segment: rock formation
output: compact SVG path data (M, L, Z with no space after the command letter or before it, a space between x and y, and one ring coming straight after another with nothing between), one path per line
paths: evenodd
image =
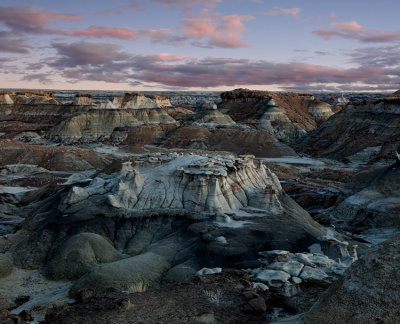
M208 111L217 110L217 106L215 102L205 99L202 100L196 103L196 106L195 111L197 112L201 112Z
M172 107L172 105L168 97L153 96L149 98L153 100L154 100L160 109L161 108L168 108Z
M318 127L315 131L306 136L301 142L297 149L314 156L321 157L326 157L361 163L370 162L383 158L388 159L392 159L392 152L398 149L398 145L400 138L400 129L398 126L400 122L400 102L399 98L394 97L362 101L364 102L354 102L344 107L344 108Z
M126 93L121 102L121 104L120 108L129 109L149 109L160 108L156 101L143 95L144 94L136 93Z
M308 133L297 125L292 123L285 113L285 111L283 108L275 106L269 106L266 111L261 117L258 121L257 125L259 129L268 133L275 136L279 140L286 142L290 142L294 138L300 138Z
M343 95L335 99L332 103L333 106L343 106L347 105L350 101L350 100L346 98Z
M105 102L101 102L99 106L100 109L118 109L120 108L119 105L116 105L115 102L110 102L112 101L108 100Z
M311 94L293 93L283 93L264 91L256 91L245 89L237 89L237 90L221 93L222 103L218 106L221 111L231 116L234 121L238 123L255 124L260 130L265 131L276 136L279 140L289 144L295 142L309 132L315 129L318 123L327 118L328 112L322 112L313 108L316 104L315 99Z
M224 127L208 128L198 125L185 125L168 133L168 137L164 142L165 147L172 148L199 149L211 151L216 151L233 152L237 154L253 154L260 157L296 156L295 151L283 143L279 141L272 135L266 132L262 131L247 129L243 127Z
M309 109L309 111L314 118L316 119L317 123L320 123L326 120L333 115L334 115L334 113L331 108L331 107L328 103L316 101L314 101L310 104Z
M252 156L235 159L227 157L208 158L194 155L192 156L179 157L164 165L154 167L142 173L129 164L124 164L119 177L105 182L99 178L86 188L73 187L70 193L60 205L60 210L65 214L75 213L76 204L84 199L88 202L90 195L107 194L105 203L134 215L146 214L146 212L173 213L185 214L219 212L235 210L249 206L265 209L275 213L280 211L282 207L277 197L282 194L278 179L262 165L255 167ZM158 157L151 157L149 163L158 163L163 162ZM167 192L164 188L169 188Z
M84 142L91 142L110 139L118 128L129 127L135 127L145 125L174 124L178 123L163 110L158 108L156 109L128 109L124 110L118 109L95 109L88 111L77 112L71 117L60 122L60 123L49 130L47 136L50 140L59 141L66 143L71 143L79 141Z
M298 253L294 254L287 251L279 250L259 252L264 258L259 260L264 264L264 268L257 268L250 271L250 277L252 277L256 286L259 281L266 285L269 289L277 291L288 297L296 295L302 291L302 286L309 284L317 284L326 285L340 278L347 269L351 265L358 260L356 249L357 246L353 246L352 256L347 250L348 242L341 242L332 238L323 241L336 249L337 261L327 256L322 252L320 244L315 244L308 249L315 250L315 253Z
M34 145L29 145L16 141L0 140L0 148L1 152L0 157L0 167L4 167L8 165L17 163L22 164L34 165L55 171L78 171L94 169L102 169L108 161L97 154L93 151L85 150L74 147L44 146Z
M92 95L90 94L77 94L75 97L75 102L74 104L78 106L89 106L93 105L92 99Z
M400 220L399 216L400 200L400 169L394 164L390 166L375 168L359 173L353 177L348 186L351 192L336 208L334 212L335 218L339 221L346 224L347 230L356 229L357 232L379 229L391 229L395 231L400 231Z
M195 111L195 124L203 126L211 127L222 126L232 126L236 124L229 115L224 114L217 110L217 105L212 101L204 100L197 103Z
M60 105L60 103L56 100L54 98L54 94L53 96L43 95L34 95L30 97L30 98L26 103L26 104L31 105Z
M14 103L14 102L10 96L10 94L6 92L2 92L4 93L0 93L0 105L13 105Z
M371 248L361 257L359 261L352 265L342 278L335 283L329 288L316 305L314 305L310 311L298 319L283 321L286 323L345 323L398 323L400 319L399 307L400 299L400 235L397 236L375 247Z
M74 285L72 292L90 286L103 290L110 286L126 289L131 285L141 281L150 287L156 287L162 282L175 282L186 278L204 267L231 266L243 260L257 258L257 251L267 246L271 249L283 248L296 252L305 251L308 246L321 241L326 231L283 192L276 176L262 165L254 163L254 157L205 156L189 155L185 156L155 154L142 156L131 162L123 163L120 173L99 174L91 179L68 187L36 205L18 232L9 238L13 258L16 266L26 268L43 268L50 278L76 278L86 272ZM122 260L116 250L125 255ZM81 253L75 252L78 245Z

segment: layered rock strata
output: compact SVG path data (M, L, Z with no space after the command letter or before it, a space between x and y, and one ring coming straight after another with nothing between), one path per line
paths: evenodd
M392 158L392 152L398 150L400 138L400 98L392 97L351 103L344 108L318 127L315 131L306 136L301 142L298 149L317 157L327 157L358 163L372 162L384 158Z
M245 89L238 89L221 93L222 103L218 105L221 111L230 115L235 122L239 123L253 124L261 130L273 134L280 140L286 143L292 143L303 137L307 133L315 129L318 123L327 118L329 113L318 111L312 107L316 105L316 100L311 94L293 93L278 93L266 91L256 91Z
M334 113L331 108L331 107L328 103L315 101L311 103L309 107L309 111L314 118L316 119L317 123L320 123L326 120L333 115L334 115Z
M157 166L141 172L128 162L124 164L119 176L109 180L101 178L95 178L87 188L73 187L68 195L61 203L59 209L65 214L76 213L76 204L83 201L87 204L90 197L100 194L104 196L106 204L119 209L123 209L133 215L141 215L147 212L174 213L183 213L189 216L194 213L213 213L240 209L246 206L265 209L275 213L279 212L282 208L278 198L282 191L278 179L267 169L261 163L256 167L251 156L234 159L227 157L208 158L200 156L191 155L182 157L178 157L165 165ZM148 162L157 164L163 162L158 157L150 157ZM137 167L141 164L137 161Z
M194 120L195 118L195 124L198 125L210 127L223 126L227 127L232 126L236 124L228 114L224 114L217 110L217 105L212 101L206 100L198 102L196 106Z

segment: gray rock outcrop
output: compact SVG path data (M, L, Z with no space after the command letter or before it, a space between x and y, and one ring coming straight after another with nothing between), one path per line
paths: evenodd
M179 157L166 164L139 171L129 163L124 164L119 176L111 179L96 178L85 188L73 187L68 195L61 203L59 208L65 214L76 213L77 205L81 201L87 205L87 200L100 194L106 198L105 203L113 207L129 211L132 215L158 211L165 213L174 212L189 214L194 212L199 213L220 212L240 209L246 207L262 208L277 213L282 209L278 196L282 194L282 189L276 176L261 164L256 166L253 161L254 157L233 158L221 156L213 158L193 155Z
M266 251L258 253L265 258L259 260L264 264L264 268L257 268L250 271L250 275L255 282L260 282L265 284L271 289L289 297L295 295L301 291L301 286L305 284L316 284L324 285L329 284L341 277L348 267L352 265L358 258L356 250L357 246L353 246L353 250L351 254L347 250L348 243L339 241L333 238L328 230L325 236L321 238L321 242L325 242L329 245L322 246L318 243L320 253L291 253L288 251L280 250ZM321 248L323 248L326 254L332 253L332 249L339 249L330 257L325 255ZM336 262L333 257L339 255ZM314 246L309 249L315 248Z
M384 229L393 230L393 232L400 231L400 219L399 215L400 201L400 169L394 164L390 166L375 168L361 172L354 176L348 186L351 192L336 208L333 214L338 221L346 224L348 230L356 227L358 232L363 231L373 231L377 229Z
M369 249L368 252L363 255L358 262L354 263L345 274L343 278L334 283L324 294L320 300L314 305L310 311L298 319L291 321L285 321L285 323L325 323L329 324L344 323L375 323L379 322L392 324L400 322L400 314L398 305L400 304L400 235L397 236L379 245Z

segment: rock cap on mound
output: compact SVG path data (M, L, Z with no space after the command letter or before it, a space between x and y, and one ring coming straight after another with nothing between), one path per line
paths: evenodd
M92 99L92 95L90 94L76 94L75 99L75 105L88 106L94 105L93 104Z

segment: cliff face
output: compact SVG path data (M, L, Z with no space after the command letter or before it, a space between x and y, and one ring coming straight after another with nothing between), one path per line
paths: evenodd
M397 150L399 146L400 136L400 102L399 98L386 98L384 99L370 100L356 103L345 106L343 110L333 116L321 125L313 132L308 135L300 144L298 148L303 151L314 156L321 157L328 157L338 159L346 159L351 161L364 160L371 160L390 157L393 151Z
M254 91L246 89L239 89L232 91L221 93L222 102L219 106L220 110L230 115L235 122L250 124L256 125L259 129L274 135L280 140L286 143L291 143L297 140L309 132L315 129L318 123L332 115L328 105L321 109L311 94L291 93L280 93L264 91Z
M135 127L145 125L177 125L176 120L171 117L166 110L160 108L122 109L115 109L96 108L87 102L87 105L65 105L55 104L54 99L41 96L34 96L23 100L31 100L27 103L14 105L3 105L0 109L0 117L8 123L0 125L0 133L4 127L8 138L12 138L18 135L24 137L24 132L36 132L36 137L53 141L59 141L65 143L73 143L78 141L85 142L90 142L100 140L108 140L116 129L127 127ZM86 97L76 97L81 100L91 99Z

